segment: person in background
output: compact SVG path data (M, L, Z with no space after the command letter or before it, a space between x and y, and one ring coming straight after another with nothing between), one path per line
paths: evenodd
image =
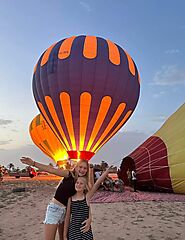
M35 170L35 169L30 166L28 168L29 177L32 178L36 176L37 174Z
M99 179L102 173L101 171L96 171L94 172L95 178L95 182Z
M64 220L68 199L76 193L75 186L75 182L79 176L87 178L87 184L91 185L88 183L89 163L85 160L80 160L77 164L73 171L70 171L66 169L55 168L50 165L46 165L35 161L28 157L23 157L19 160L23 163L37 168L42 171L43 171L63 177L63 181L60 184L56 190L55 194L51 201L48 205L44 222L44 231L45 235L44 240L55 240L56 232L58 227L59 236L59 240L63 240L63 234ZM91 215L89 218L84 220L83 225L81 231L85 233L89 230L91 222Z
M2 183L3 179L3 169L1 165L0 167L0 185Z
M131 172L131 178L132 184L134 191L135 193L136 191L136 184L137 182L136 173L133 169Z
M114 192L123 192L124 190L124 182L120 179L116 179L114 182Z
M132 185L131 172L128 168L127 173L127 177L129 184L130 187Z
M114 189L114 183L113 179L109 176L107 175L105 179L102 184L104 188L104 190L108 191L112 191L113 193Z

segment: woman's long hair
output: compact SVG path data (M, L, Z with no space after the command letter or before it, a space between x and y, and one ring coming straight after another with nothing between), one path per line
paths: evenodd
M81 159L77 162L77 163L72 172L74 176L75 179L79 178L78 177L78 172L77 174L76 169L81 163L85 163L87 167L87 172L84 176L85 178L86 176L88 180L89 172L89 165L87 160Z

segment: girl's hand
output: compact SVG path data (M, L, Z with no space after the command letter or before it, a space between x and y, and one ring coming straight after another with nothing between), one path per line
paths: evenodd
M30 166L33 166L34 164L34 162L31 158L27 157L21 157L20 161L24 164L26 164Z
M89 231L91 223L91 219L89 218L83 222L82 221L82 225L85 225L79 229L84 233Z

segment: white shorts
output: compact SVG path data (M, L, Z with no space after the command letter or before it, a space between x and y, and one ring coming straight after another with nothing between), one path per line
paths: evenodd
M59 224L63 222L65 217L66 209L66 207L63 207L55 203L52 202L48 204L46 214L45 219L43 223L46 224Z

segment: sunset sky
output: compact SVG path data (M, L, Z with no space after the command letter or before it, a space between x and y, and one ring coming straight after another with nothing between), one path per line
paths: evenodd
M1 54L0 63L0 164L6 165L11 161L17 166L23 167L19 160L20 156L29 156L43 163L48 163L49 159L34 145L29 135L28 127L31 121L39 112L32 94L32 80L33 68L43 51L56 41L75 35L84 35L99 36L112 41L119 45L129 53L135 62L139 71L141 79L141 90L139 102L133 115L119 133L103 147L91 161L96 162L104 160L110 163L115 162L118 166L122 158L156 131L172 113L176 111L185 101L185 17L184 12L185 4L183 0L174 1L170 0L115 0L81 0L34 0L30 1L18 0L0 0L0 50Z

